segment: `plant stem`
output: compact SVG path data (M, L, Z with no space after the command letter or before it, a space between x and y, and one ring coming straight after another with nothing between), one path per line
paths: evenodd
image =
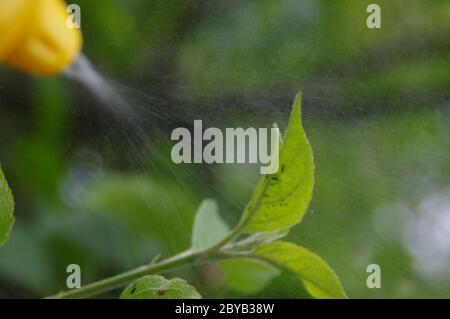
M189 250L157 263L154 263L149 265L145 265L129 271L104 279L82 287L82 288L62 292L47 298L64 299L68 299L85 298L100 294L118 288L122 287L143 276L170 269L183 264L187 264L199 258L198 253L193 253Z
M69 299L86 298L116 289L122 287L143 276L171 269L178 266L201 260L212 255L217 252L223 247L236 238L239 234L242 228L239 225L222 240L216 244L204 250L194 252L188 250L169 258L157 263L151 263L123 273L95 282L78 289L70 290L48 297L48 298L63 299Z
M77 289L61 292L48 298L68 299L85 298L100 294L118 288L122 287L143 276L171 269L178 266L191 263L195 261L199 261L214 254L219 252L221 248L234 241L240 235L242 231L250 221L252 216L259 206L261 201L260 197L246 219L242 219L239 223L227 236L217 243L203 250L195 252L188 250L157 263L151 263L123 273L95 282ZM267 184L264 184L264 191L267 187Z

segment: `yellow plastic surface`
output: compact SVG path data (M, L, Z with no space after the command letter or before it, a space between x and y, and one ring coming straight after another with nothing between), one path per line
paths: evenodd
M82 44L82 37L79 29L72 29L67 26L68 13L66 11L66 5L63 0L0 0L0 62L35 75L54 75L61 72L70 65L80 52Z

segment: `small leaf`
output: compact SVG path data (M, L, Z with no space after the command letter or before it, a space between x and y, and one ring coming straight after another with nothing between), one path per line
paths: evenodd
M229 232L229 228L221 218L219 212L218 206L216 201L209 199L205 199L200 205L197 211L193 227L192 238L192 249L198 250L206 248L222 240Z
M262 290L272 279L280 274L280 270L268 263L263 261L249 258L234 258L220 261L219 264L225 276L225 278L223 286L233 291L247 295L254 294Z
M201 299L201 296L194 287L190 285L184 280L179 278L167 279L162 276L156 275L149 275L141 278L128 286L121 295L120 299Z
M344 290L337 276L327 263L321 258L303 247L290 243L282 241L277 241L272 243L266 244L261 246L255 250L254 255L285 269L291 272L299 278L303 283L307 291L315 298L347 298Z
M14 212L14 204L13 197L2 170L0 166L0 246L4 244L7 240L9 236L9 233L13 225L14 221L13 210Z
M294 103L289 124L280 153L280 159L279 171L272 175L267 175L260 179L257 185L250 201L244 211L241 223L245 224L244 232L248 233L261 232L266 232L291 227L300 222L305 213L311 199L314 181L314 166L312 149L303 129L301 121L301 94L298 94Z

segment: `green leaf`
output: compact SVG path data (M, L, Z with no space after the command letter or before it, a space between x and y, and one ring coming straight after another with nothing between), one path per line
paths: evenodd
M14 221L13 210L14 212L14 203L12 194L4 175L1 166L0 168L0 245L3 245L7 240L9 236L9 233L13 225Z
M218 206L216 201L209 199L204 199L200 205L197 211L193 227L192 238L192 248L195 250L203 249L213 245L223 239L229 232L229 228L221 218L219 212Z
M225 277L223 286L233 291L247 295L255 294L262 290L272 279L281 273L279 269L268 263L263 261L249 258L236 258L234 259L228 259L220 261L219 265L224 273Z
M288 127L280 153L280 160L279 171L272 175L265 175L258 183L250 201L244 211L241 223L245 224L244 232L248 233L272 231L290 227L300 222L305 213L311 199L314 182L314 166L312 149L303 129L301 119L301 94L298 94L294 103Z
M149 275L141 278L128 286L121 295L120 299L201 299L201 296L194 287L190 285L184 280L179 278L167 279L162 276L156 275Z
M259 247L255 250L254 255L285 269L291 272L299 278L303 283L307 291L315 298L347 298L346 294L336 274L324 260L305 248L288 242L280 241L276 241Z

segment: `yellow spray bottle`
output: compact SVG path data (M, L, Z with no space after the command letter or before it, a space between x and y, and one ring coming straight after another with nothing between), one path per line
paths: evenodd
M35 75L54 75L62 72L75 60L81 50L82 42L81 31L76 28L70 28L67 24L68 14L63 0L0 0L0 62Z

